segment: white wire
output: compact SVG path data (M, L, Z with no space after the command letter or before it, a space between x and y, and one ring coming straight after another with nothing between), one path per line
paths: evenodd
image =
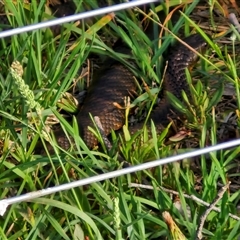
M213 146L209 147L174 156L145 163L119 170L95 176L64 184L50 188L45 189L25 194L7 199L1 200L0 203L0 215L4 214L7 207L12 204L37 198L47 195L66 190L85 185L124 175L127 174L132 173L159 166L173 162L188 158L192 158L201 155L232 147L240 145L240 139L223 143Z
M82 19L89 18L96 16L105 14L118 11L137 6L146 4L148 3L159 2L159 0L137 0L129 2L115 5L114 5L107 7L101 8L94 10L89 11L82 13L77 14L56 19L43 22L26 26L0 32L0 38L8 37L14 35L31 31L43 28L51 27L52 26L75 21Z

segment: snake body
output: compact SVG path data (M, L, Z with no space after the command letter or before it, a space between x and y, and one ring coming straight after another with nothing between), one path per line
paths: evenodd
M104 72L93 84L80 111L77 116L79 127L81 130L81 135L88 147L91 148L97 145L97 140L93 133L87 127L93 127L93 123L89 116L90 112L93 117L98 116L102 124L105 134L108 135L113 130L117 130L121 128L125 121L125 110L118 107L115 105L124 106L124 97L129 96L129 93L135 91L136 87L132 72L120 63L114 63L111 67ZM169 52L167 60L167 67L163 83L164 96L160 102L152 112L150 117L154 122L157 128L161 129L163 125L168 124L168 114L171 114L172 107L169 102L166 93L167 91L171 93L181 100L182 96L182 89L189 95L189 87L186 78L185 69L193 66L198 61L198 55L183 44L179 42ZM184 42L198 52L202 52L206 49L207 45L204 39L198 34L194 34L184 39ZM141 126L136 125L133 129L137 129Z
M152 113L151 117L153 121L157 124L160 122L164 123L164 122L168 121L167 117L170 112L172 108L168 100L166 93L169 92L171 93L180 100L182 99L182 91L184 90L189 97L189 86L186 77L186 68L191 69L195 65L199 58L196 52L200 53L204 53L207 48L207 43L201 35L197 34L194 34L182 40L185 44L178 42L175 46L171 48L166 59L167 67L164 79L163 80L163 87L164 95L161 101ZM186 45L197 51L195 52L189 49Z
M98 116L104 129L105 135L107 135L113 130L117 130L121 128L125 121L125 111L122 107L124 106L124 98L136 90L136 86L133 74L129 69L120 63L112 59L112 64L95 80L89 90L83 105L78 113L77 118L80 134L88 147L92 148L99 143L93 133L89 129L89 127L95 128L89 115ZM152 119L156 126L163 125L168 122L168 116L172 109L167 97L166 92L170 92L181 100L183 89L188 95L189 89L185 74L185 69L191 67L198 59L198 55L181 43L179 41L170 51L166 60L167 62L167 66L165 76L163 82L163 98L151 114L150 119ZM198 52L205 50L207 45L204 39L199 34L195 34L183 39L184 42ZM70 146L66 137L62 131L56 132L56 138L60 146L66 149ZM52 6L53 10L55 10L57 16L65 15L64 9L65 9L63 3L59 9ZM0 21L4 21L6 24L6 15ZM71 13L75 10L70 6ZM59 31L58 27L55 31Z
M102 75L102 76L96 79L93 83L84 102L84 103L77 116L78 123L81 134L86 144L91 148L97 145L97 140L91 131L88 130L88 127L94 127L92 122L89 116L90 112L93 117L98 116L104 129L105 135L108 135L112 130L116 130L120 129L123 125L125 120L124 99L131 92L135 91L136 87L132 72L122 65L117 62L112 64Z

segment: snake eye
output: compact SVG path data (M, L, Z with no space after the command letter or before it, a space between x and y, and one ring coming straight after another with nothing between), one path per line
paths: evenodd
M203 54L205 53L208 47L208 46L207 42L204 42L201 47L200 46L199 52Z

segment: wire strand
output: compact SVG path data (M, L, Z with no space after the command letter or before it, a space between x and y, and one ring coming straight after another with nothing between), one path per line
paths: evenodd
M1 200L0 203L0 215L3 215L7 207L12 204L24 201L28 201L37 198L47 195L66 190L85 185L101 181L112 178L118 177L123 175L132 173L159 166L177 161L188 158L192 158L201 155L214 152L220 150L240 145L240 139L227 142L204 148L178 155L172 156L167 158L161 159L141 164L127 168L118 170L87 178L76 181L45 189L25 194L7 199Z
M26 26L0 32L0 38L3 38L35 30L50 27L55 25L59 25L61 24L75 21L83 19L90 18L95 16L102 15L113 12L123 10L129 8L138 6L143 5L149 3L159 2L159 0L135 0L137 1L126 2L128 3L123 3L102 8L81 13L55 19Z

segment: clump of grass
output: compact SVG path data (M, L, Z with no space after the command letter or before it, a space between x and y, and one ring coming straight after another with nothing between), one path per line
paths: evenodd
M76 110L75 105L66 99L59 102L64 92L71 92L74 79L78 78L79 71L89 57L90 52L113 57L131 69L136 76L150 86L153 81L161 84L163 59L162 54L174 38L166 31L160 40L152 41L142 30L137 15L141 10L116 13L115 20L119 25L114 25L112 14L102 17L93 25L80 28L67 23L61 35L54 37L48 29L11 37L11 44L6 40L0 53L5 61L1 61L1 115L0 132L3 143L0 169L1 199L92 176L121 167L118 161L117 146L120 142L120 153L133 164L137 164L159 158L192 150L194 146L204 147L218 142L217 135L215 107L222 95L222 84L210 96L208 86L204 86L203 81L193 84L187 72L187 77L191 91L191 101L185 94L182 103L171 95L170 100L187 117L183 127L191 130L192 137L170 142L165 139L171 124L158 136L153 122L150 128L153 137L148 136L146 129L141 133L130 135L126 127L123 136L113 135L116 145L112 152L88 149L79 135L76 117L70 124L59 112L59 107L72 113ZM184 194L193 195L208 203L213 201L218 191L218 183L224 184L240 175L233 171L237 166L239 147L215 153L211 153L207 156L202 156L195 161L196 167L192 167L188 158L182 163L177 163L145 171L132 176L125 176L85 186L27 202L10 206L6 213L0 221L0 235L2 239L120 239L124 238L135 239L149 239L170 238L171 234L162 216L163 212L168 211L176 225L187 239L194 239L201 215L207 208L190 198L185 198ZM239 225L236 220L229 217L228 213L236 213L236 208L239 202L239 190L226 192L218 205L222 212L211 212L204 226L203 233L206 238L236 239L239 234ZM238 58L232 58L218 47L214 40L208 39L210 47L207 57L208 61L203 59L192 74L193 78L200 76L205 83L210 82L208 73L214 71L224 76L225 80L235 84L238 103L239 101L237 71ZM46 151L47 155L35 154L39 138L43 139L42 130L45 126L45 122L49 114L54 115L73 142L69 151L60 148L50 133L49 140L54 149L53 154ZM50 16L44 12L44 4L37 5L36 1L32 1L32 8L28 8L20 2L16 5L10 2L6 6L13 15L8 18L14 26L35 22ZM23 67L23 74L22 78L33 94L35 106L41 105L42 122L33 125L28 116L31 109L32 116L36 116L33 108L26 104L26 99L16 86L9 70L11 65L16 59ZM184 13L176 24L169 23L172 33L176 34L184 24L184 34L188 35L194 26L200 33L205 34L187 17L197 6L197 0L185 7ZM114 38L121 38L124 43L132 49L132 54L123 54L113 51L100 37L105 34ZM133 104L141 105L145 100L150 109L157 89L145 93L140 81L139 91L141 95ZM153 188L149 190L140 187L130 189L129 184L133 181L141 182L144 178ZM167 5L160 5L156 10L152 8L154 21L159 23L157 11L171 12ZM80 38L73 40L69 46L70 30ZM174 198L161 186L177 191ZM218 59L214 64L210 57L213 50ZM18 142L17 150L10 147L10 141ZM169 1L171 7L177 5L176 1ZM81 79L78 85L83 87L85 82ZM153 35L159 36L155 26ZM176 202L180 202L181 212L177 206ZM98 2L91 1L93 5Z

